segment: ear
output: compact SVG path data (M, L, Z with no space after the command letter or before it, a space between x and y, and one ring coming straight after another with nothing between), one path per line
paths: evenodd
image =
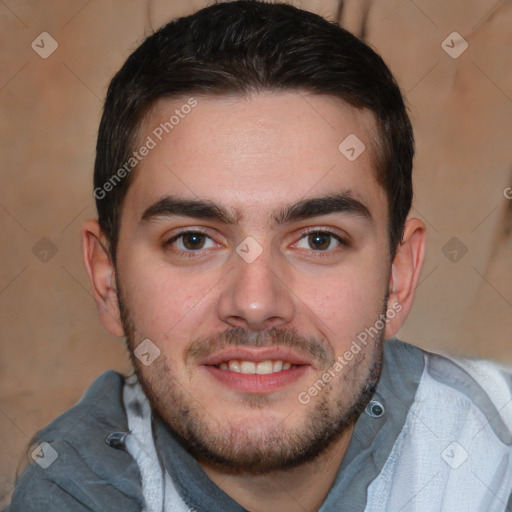
M403 237L392 263L389 286L388 312L392 310L396 312L395 316L388 315L385 333L386 339L395 335L403 324L411 308L417 284L424 260L425 253L426 229L424 222L418 219L407 219Z
M108 251L108 243L97 221L91 220L84 223L81 230L82 244L82 254L84 263L92 289L94 298L96 302L102 324L110 333L116 336L124 336L124 331L121 319L117 297L114 267L110 259Z

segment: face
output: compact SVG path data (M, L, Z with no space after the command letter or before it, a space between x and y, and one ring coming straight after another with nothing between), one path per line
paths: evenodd
M197 459L235 473L261 474L272 470L290 468L312 459L336 441L367 403L380 373L383 332L381 315L386 311L390 273L386 195L376 181L376 172L370 149L375 143L375 120L372 114L327 97L292 92L259 94L251 97L197 97L194 108L182 109L189 99L159 101L146 120L140 138L141 145L151 138L155 145L140 162L124 201L118 248L116 279L124 326L136 371L155 410ZM343 153L337 146L353 133L367 148L355 159L351 151ZM349 358L344 356L360 333L371 327L379 332ZM132 353L147 338L158 357L146 365ZM161 127L178 108L182 114L167 134ZM308 392L317 383L317 392Z

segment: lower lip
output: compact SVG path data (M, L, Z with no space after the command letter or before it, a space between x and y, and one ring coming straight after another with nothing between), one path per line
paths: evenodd
M282 371L263 375L255 374L244 374L227 370L222 370L214 366L203 366L212 376L223 384L237 391L247 393L262 394L277 391L297 380L307 372L310 367L309 365L301 365Z

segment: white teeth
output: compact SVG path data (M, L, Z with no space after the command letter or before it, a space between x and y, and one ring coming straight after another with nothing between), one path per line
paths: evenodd
M273 372L273 364L271 360L269 360L258 363L256 367L256 373L259 374L269 374Z
M273 372L278 372L282 370L283 368L283 362L279 360L280 361L275 361L273 367Z
M238 361L234 360L230 361L229 362L229 370L235 372L240 373L240 365Z
M282 371L290 369L292 365L290 362L284 362L280 360L273 361L269 360L262 361L258 363L251 361L230 360L219 363L218 367L222 370L229 370L233 372L247 374L258 374L263 375Z
M243 374L255 374L256 372L256 365L254 362L250 361L242 361L240 367L240 372Z

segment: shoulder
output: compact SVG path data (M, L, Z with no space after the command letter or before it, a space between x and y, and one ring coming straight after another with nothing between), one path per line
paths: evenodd
M124 377L115 371L106 371L96 379L77 404L54 420L34 436L27 454L28 466L17 480L9 512L27 511L62 510L86 511L95 510L141 510L142 497L138 467L127 451L113 449L106 442L106 438L114 432L123 432L128 430L126 415L123 407L122 396Z
M444 401L455 414L465 414L470 411L481 417L481 421L489 425L503 444L512 445L512 369L500 363L484 359L474 359L448 356L434 353L414 346L415 353L420 354L423 360L423 369L418 392L422 397L416 398L425 400L427 396L441 406Z
M403 405L407 407L405 423L399 425L400 431L378 477L371 483L368 493L368 502L371 510L396 510L405 508L419 510L473 510L476 502L482 510L501 510L510 498L512 487L512 410L511 370L498 363L486 360L458 358L433 353L395 339L387 347L387 372L393 376L387 379L393 386L388 386L396 399L390 402L390 420L396 418L396 409ZM409 489L405 495L402 489Z

